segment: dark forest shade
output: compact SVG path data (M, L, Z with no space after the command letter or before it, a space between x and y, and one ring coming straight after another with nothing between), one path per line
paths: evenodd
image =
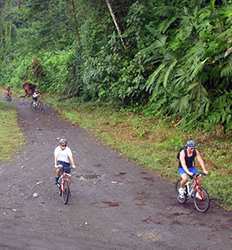
M163 0L157 1L151 0L137 1L127 0L113 1L97 0L34 0L18 1L8 0L0 2L0 83L21 86L22 82L27 80L38 84L43 91L53 92L67 96L77 96L84 101L90 101L113 102L120 106L133 106L149 115L161 115L177 118L184 127L202 127L206 129L210 129L219 124L228 132L232 127L232 94L231 85L232 69L231 65L232 57L231 21L232 5L229 1L183 1L177 0L167 1ZM36 59L43 74L37 74L32 61ZM111 8L106 7L108 2Z

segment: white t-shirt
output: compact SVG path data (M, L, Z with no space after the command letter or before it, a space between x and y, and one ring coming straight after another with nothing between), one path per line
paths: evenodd
M35 98L39 96L39 93L34 92L33 94L33 98Z
M61 161L65 162L70 163L69 157L72 157L72 153L69 147L66 146L63 150L62 150L60 146L57 146L54 151L54 156L56 157L57 161Z

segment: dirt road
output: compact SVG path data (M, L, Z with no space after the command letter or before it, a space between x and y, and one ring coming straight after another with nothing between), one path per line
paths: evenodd
M232 249L232 214L224 211L214 205L206 214L200 214L195 211L191 203L184 207L177 204L174 191L174 185L166 182L156 175L137 166L115 152L104 146L84 130L60 119L53 111L49 110L44 114L33 113L30 109L28 103L17 102L16 106L18 111L20 125L25 133L27 143L20 153L10 163L0 163L0 249L36 250L43 249L73 249L88 250L135 249L139 250L148 249L218 249ZM72 194L70 205L64 206L58 194L58 190L54 184L53 169L53 151L56 145L55 137L63 137L67 138L80 167L73 173ZM34 193L38 193L38 197L33 197Z

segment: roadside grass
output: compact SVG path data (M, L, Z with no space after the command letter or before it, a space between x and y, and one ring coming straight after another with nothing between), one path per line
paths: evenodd
M22 133L17 125L17 116L16 112L13 108L8 105L4 103L0 102L0 161L10 160L14 154L22 145L24 141L24 138Z
M232 182L232 137L222 135L218 135L214 133L205 133L198 131L191 131L188 133L182 131L174 126L174 123L162 121L155 118L147 117L124 110L117 110L111 106L95 104L91 103L83 104L78 103L75 99L60 102L50 99L49 101L60 113L64 117L73 123L85 128L102 140L106 144L117 150L130 159L135 161L141 165L154 171L161 176L174 182L177 178L177 162L176 157L177 153L188 138L194 138L199 144L199 150L202 154L208 169L211 174L204 179L204 184L211 196L218 200L225 208L232 209L232 196L231 192Z

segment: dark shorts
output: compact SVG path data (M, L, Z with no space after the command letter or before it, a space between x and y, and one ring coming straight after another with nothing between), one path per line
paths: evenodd
M198 171L196 167L191 167L187 169L193 174L196 174ZM179 167L178 170L178 172L180 175L185 174L186 174L186 173L183 168L184 167Z
M70 163L65 162L61 161L57 161L58 165L62 165L63 166L63 170L64 172L69 174L70 172L71 174L71 168Z

